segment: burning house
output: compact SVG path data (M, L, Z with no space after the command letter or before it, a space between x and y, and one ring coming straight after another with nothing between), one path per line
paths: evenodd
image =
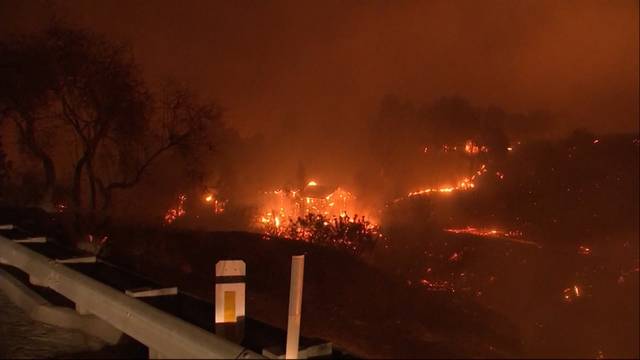
M285 222L295 221L297 218L312 214L321 215L329 217L337 217L355 213L357 209L354 203L355 198L353 194L338 186L321 185L312 180L308 182L302 190L277 190L266 192L262 207L261 215L259 220L262 225L270 224L278 228Z
M301 209L303 214L312 213L330 216L339 216L351 212L353 206L352 202L355 198L351 193L339 187L335 187L323 185L318 185L315 181L310 181L304 189L300 193L301 198L303 199Z

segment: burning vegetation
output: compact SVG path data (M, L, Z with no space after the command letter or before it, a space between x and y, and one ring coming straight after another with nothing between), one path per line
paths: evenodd
M414 191L407 194L408 197L416 196L425 195L432 193L450 193L456 191L463 191L471 189L475 187L474 181L480 176L487 172L486 165L482 165L479 170L474 173L471 177L466 177L461 180L457 181L455 186L446 185L436 188L428 188ZM394 201L399 201L402 199L397 199Z
M257 223L259 229L269 237L274 236L303 241L343 249L355 254L361 254L367 251L372 250L377 240L383 237L379 226L369 220L364 215L358 216L356 199L353 194L339 187L332 187L320 185L312 179L301 190L277 190L265 193L264 203L260 206L262 210Z
M187 198L185 194L180 194L178 198L177 204L173 207L167 210L166 214L164 216L164 224L170 224L180 217L184 216L186 213L184 206L184 204Z
M207 193L203 197L205 203L210 205L212 213L216 215L222 214L225 210L226 205L228 200L222 200L218 198L217 191L212 191Z
M352 218L345 213L338 216L331 216L320 214L309 213L294 220L290 218L283 224L276 222L272 224L266 223L263 229L267 237L280 237L294 240L298 240L344 250L355 255L361 255L374 249L378 241L384 238L378 226L357 215Z
M261 214L257 223L267 225L273 225L276 229L290 221L310 214L319 215L329 217L344 217L348 214L357 214L357 204L355 196L351 193L339 187L334 187L319 185L316 181L310 180L303 189L287 190L274 190L269 192L265 192L262 202L259 206Z
M468 226L464 228L453 229L453 228L443 230L446 232L457 234L468 234L484 238L489 238L503 240L511 242L535 246L540 247L538 243L530 241L523 239L523 233L518 230L512 230L508 231L500 230L494 228L490 229L480 229L472 226Z

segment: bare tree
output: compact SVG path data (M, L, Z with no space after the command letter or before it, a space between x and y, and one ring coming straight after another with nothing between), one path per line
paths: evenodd
M0 92L0 109L3 118L10 118L17 124L20 137L32 154L42 160L48 191L55 185L55 168L53 158L43 150L38 128L43 119L56 120L74 138L80 150L78 157L74 160L71 184L71 198L76 214L89 213L93 220L95 213L110 209L114 192L131 188L138 184L153 163L166 153L175 150L187 156L200 146L206 145L208 131L218 125L223 111L213 103L201 102L194 93L181 86L166 86L159 95L153 96L143 81L129 49L88 31L55 25L42 32L1 46L0 58L5 59L2 65L4 87Z
M8 120L13 122L18 132L18 139L21 145L20 149L39 160L43 169L44 181L44 187L41 197L43 203L49 203L56 183L56 173L53 160L47 149L47 131L51 128L53 120L50 112L52 100L51 91L55 85L55 70L52 65L51 53L47 47L44 35L18 38L13 41L5 43L0 43L0 120Z
M103 209L110 207L113 191L128 189L138 184L151 165L164 154L175 150L188 157L194 153L197 147L210 146L207 135L210 129L214 129L218 127L222 112L221 108L213 103L201 103L193 92L184 87L169 85L164 88L159 100L154 108L152 120L144 130L145 134L141 137L133 136L140 130L130 129L119 129L126 132L117 137L118 141L112 141L111 156L106 156L114 161L115 174L107 174L96 179L98 185L103 198Z
M75 163L72 184L72 199L75 207L81 209L85 207L83 199L83 174L86 170L90 198L89 207L93 212L97 206L97 181L94 161L100 147L108 137L118 133L119 128L143 128L146 121L146 112L150 101L150 97L130 53L126 47L112 43L100 36L89 32L62 27L51 27L46 33L57 74L54 95L59 105L61 118L71 129L82 149L81 154Z

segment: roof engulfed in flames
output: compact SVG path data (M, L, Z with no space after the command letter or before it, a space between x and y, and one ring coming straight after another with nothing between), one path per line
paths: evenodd
M348 214L357 214L359 210L361 214L365 213L362 209L358 209L355 203L355 197L351 192L347 191L340 187L333 187L318 184L316 181L309 181L303 189L289 190L283 190L281 189L265 192L262 204L258 223L261 227L268 226L274 226L278 228L288 223L293 222L310 214L332 217L346 216Z

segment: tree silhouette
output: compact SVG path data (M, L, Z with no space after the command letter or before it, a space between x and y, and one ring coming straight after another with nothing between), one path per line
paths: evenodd
M51 116L52 96L52 91L56 86L56 72L53 66L52 55L48 48L47 35L39 34L29 37L20 37L5 43L0 43L0 120L8 120L14 123L18 133L18 139L22 151L40 161L43 171L44 179L44 188L40 197L44 203L48 202L51 198L56 181L56 173L53 160L46 146L47 131L55 122Z
M94 213L108 210L112 206L112 192L130 188L138 184L153 163L167 152L175 150L188 157L198 146L206 145L208 131L220 126L221 110L216 104L200 101L194 93L179 85L167 84L159 93L153 93L144 82L129 48L88 31L55 24L39 33L16 39L0 45L0 53L2 60L2 84L0 94L0 114L16 123L20 140L28 151L42 161L45 177L45 193L50 193L56 182L55 160L45 151L44 131L70 134L80 151L73 163L70 188L73 208L77 214L88 213L93 218ZM67 147L72 144L57 144Z

